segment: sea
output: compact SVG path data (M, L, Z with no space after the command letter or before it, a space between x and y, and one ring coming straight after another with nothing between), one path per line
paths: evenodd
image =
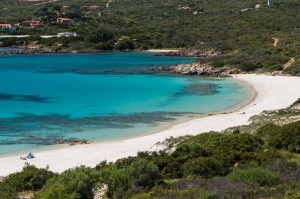
M44 150L60 146L75 140L85 140L89 142L99 142L123 139L140 136L158 131L179 122L202 115L225 111L242 103L248 96L247 88L241 83L229 78L206 78L162 73L152 69L158 67L168 67L175 64L189 63L194 62L197 58L159 56L155 53L145 52L122 52L118 53L84 54L48 54L26 55L0 55L0 157L24 152Z

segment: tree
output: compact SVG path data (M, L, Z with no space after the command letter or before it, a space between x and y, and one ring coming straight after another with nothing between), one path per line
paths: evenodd
M129 174L132 185L136 187L150 188L152 187L161 180L161 175L160 175L158 167L151 162L148 161L144 159L139 159L135 161L134 161L129 168Z

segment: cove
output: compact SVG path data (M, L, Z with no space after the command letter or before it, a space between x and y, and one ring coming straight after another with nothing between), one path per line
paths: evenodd
M247 89L241 84L231 79L205 78L186 76L171 75L155 73L151 68L156 67L167 67L174 64L188 63L196 60L192 58L155 56L155 53L133 52L135 53L72 54L30 55L4 55L0 57L0 155L12 154L17 152L38 150L74 139L82 139L95 142L133 137L152 132L158 129L194 116L227 110L241 103L247 96Z

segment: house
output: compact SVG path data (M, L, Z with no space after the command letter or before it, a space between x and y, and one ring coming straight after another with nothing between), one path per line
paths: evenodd
M0 24L0 30L6 30L4 29L9 30L15 30L16 28L10 24Z
M58 32L57 37L76 37L77 35L77 33L75 32L61 32L63 33L59 33Z
M32 28L36 28L44 26L44 25L41 21L35 20L28 20L30 21L25 21L25 25L26 24Z
M57 18L57 22L60 23L65 24L69 24L73 23L73 20L69 18Z

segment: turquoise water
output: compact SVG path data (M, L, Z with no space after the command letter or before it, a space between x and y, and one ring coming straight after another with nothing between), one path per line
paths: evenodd
M71 54L49 55L20 55L0 56L0 155L24 151L32 151L40 149L73 139L84 139L92 141L100 141L130 137L153 131L164 125L172 123L189 116L225 110L239 104L247 95L246 90L241 84L229 79L213 79L194 77L159 74L150 69L156 66L168 66L174 64L191 62L195 60L191 58L157 56L153 53L109 53L105 54Z

